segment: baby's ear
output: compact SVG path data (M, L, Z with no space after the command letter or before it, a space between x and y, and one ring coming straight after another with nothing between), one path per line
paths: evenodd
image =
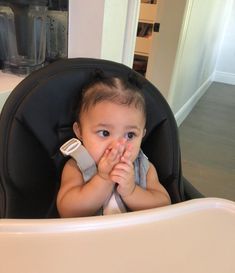
M143 135L142 137L143 139L146 134L146 127L143 131Z
M78 139L82 140L81 132L80 125L76 122L74 122L73 125L73 130L75 134Z

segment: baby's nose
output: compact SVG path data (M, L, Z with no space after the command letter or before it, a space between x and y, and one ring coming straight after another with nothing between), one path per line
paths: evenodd
M125 147L126 141L127 140L123 137L119 137L112 139L112 140L110 144L110 147L114 148L114 147L118 148L119 147Z
M120 137L115 138L113 142L116 144L118 143L120 145L125 145L126 141L126 139L122 136Z

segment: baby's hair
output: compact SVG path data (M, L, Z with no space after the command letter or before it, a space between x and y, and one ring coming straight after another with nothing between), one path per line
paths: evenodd
M75 112L76 116L76 120L80 121L80 117L83 112L87 111L91 107L101 102L106 101L112 102L117 104L129 106L133 106L137 109L143 112L144 116L146 120L146 111L145 100L141 92L142 86L141 80L133 73L129 73L128 77L114 76L108 76L104 74L102 70L96 70L89 83L85 86L84 86Z

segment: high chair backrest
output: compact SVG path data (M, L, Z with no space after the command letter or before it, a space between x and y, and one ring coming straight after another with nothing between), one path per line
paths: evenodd
M65 141L74 136L72 131L73 117L72 105L83 85L88 82L91 74L95 69L102 69L106 74L127 76L130 72L134 73L144 81L143 92L147 106L147 132L143 142L142 148L156 168L161 182L170 194L173 203L179 202L184 199L181 178L181 167L180 152L176 122L170 108L161 93L147 80L127 66L110 61L85 58L59 60L31 74L15 88L7 100L2 110L0 122L0 213L2 218L49 218L58 216L55 203L57 193L59 188L61 172L66 159L60 153L59 148Z

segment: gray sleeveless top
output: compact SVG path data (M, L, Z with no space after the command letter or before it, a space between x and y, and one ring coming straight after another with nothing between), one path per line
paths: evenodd
M149 167L149 162L147 156L142 152L144 151L140 150L139 154L135 161L134 162L135 178L136 184L145 189L146 189L147 178L146 180L146 178Z

